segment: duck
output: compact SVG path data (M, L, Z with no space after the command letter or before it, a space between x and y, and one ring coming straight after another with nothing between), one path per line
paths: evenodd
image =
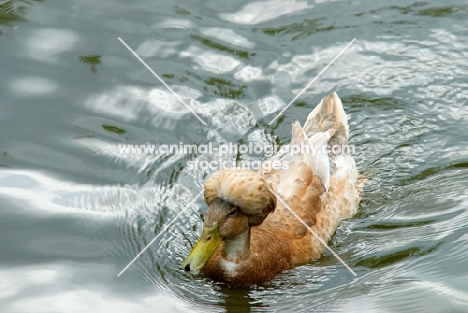
M269 164L282 164L276 167L266 166L257 171L240 168L223 169L215 173L207 179L204 185L204 200L208 206L201 236L181 265L184 271L200 271L209 279L226 284L243 286L260 285L271 280L283 271L301 265L307 264L319 258L339 225L340 221L350 218L356 214L360 200L361 188L355 162L348 145L349 133L349 126L342 102L336 93L332 92L321 100L319 104L310 112L303 127L296 120L292 125L292 138L290 143L282 148L268 160Z

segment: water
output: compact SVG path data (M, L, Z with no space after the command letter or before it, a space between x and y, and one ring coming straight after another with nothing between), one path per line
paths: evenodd
M468 310L468 255L467 212L468 151L467 138L468 6L465 1L429 2L324 1L204 2L106 1L1 1L0 5L0 244L0 312L301 312L319 311L381 312L463 312ZM358 273L355 278L328 251L315 263L288 270L261 287L238 289L214 283L197 274L183 272L179 267L199 234L206 206L200 198L120 277L116 275L199 193L209 172L189 170L188 161L211 159L209 155L124 155L116 148L120 144L238 143L285 144L290 140L291 123L298 119L303 124L306 114L331 90L338 91L349 117L351 137L358 169L369 178L357 216L341 223L329 246ZM207 125L201 123L118 41L119 36L184 99L188 101ZM271 127L267 123L355 37L356 41ZM255 160L254 154L241 154L239 160Z

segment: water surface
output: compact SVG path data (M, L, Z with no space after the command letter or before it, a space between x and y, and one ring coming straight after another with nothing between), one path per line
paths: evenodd
M466 135L468 87L468 5L463 1L392 2L360 1L238 1L234 3L215 1L135 1L131 5L123 1L4 1L0 3L0 247L0 308L2 312L304 312L316 311L383 312L466 312L468 304L468 243L467 224L468 139ZM118 144L240 143L285 144L290 140L291 125L296 119L303 123L307 114L329 91L338 91L348 115L358 169L369 178L357 216L341 223L329 246L357 272L356 278L327 251L318 261L289 270L262 286L240 289L212 282L201 275L183 272L179 266L199 235L206 207L200 198L120 277L116 275L199 193L209 172L190 170L186 162L211 159L211 155L126 155L118 152ZM206 122L206 126L187 110L118 40L120 36ZM355 37L357 41L270 127L268 123ZM238 160L254 160L258 155L240 154Z

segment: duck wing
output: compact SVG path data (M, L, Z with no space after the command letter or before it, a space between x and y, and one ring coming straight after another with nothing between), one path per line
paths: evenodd
M309 227L316 223L318 214L322 209L322 203L326 198L330 183L334 176L348 175L356 172L354 161L347 151L336 153L337 150L330 151L331 145L347 146L349 133L347 120L340 100L336 93L332 93L323 99L309 115L303 128L297 121L292 125L292 139L290 144L282 147L278 153L268 161L272 162L279 161L283 165L280 170L263 171L263 175L275 191L295 213L300 216ZM307 231L306 227L294 217L279 201L274 214L270 214L265 222L272 222L290 232L297 238L305 235Z

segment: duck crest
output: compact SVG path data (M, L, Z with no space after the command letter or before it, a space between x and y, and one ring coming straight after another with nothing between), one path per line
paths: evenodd
M249 222L251 226L259 225L269 213L273 212L276 206L276 196L270 192L271 186L260 174L249 170L241 169L226 169L217 172L206 181L204 187L204 194L205 202L209 205L217 198L225 200L239 207L243 213L249 216Z

